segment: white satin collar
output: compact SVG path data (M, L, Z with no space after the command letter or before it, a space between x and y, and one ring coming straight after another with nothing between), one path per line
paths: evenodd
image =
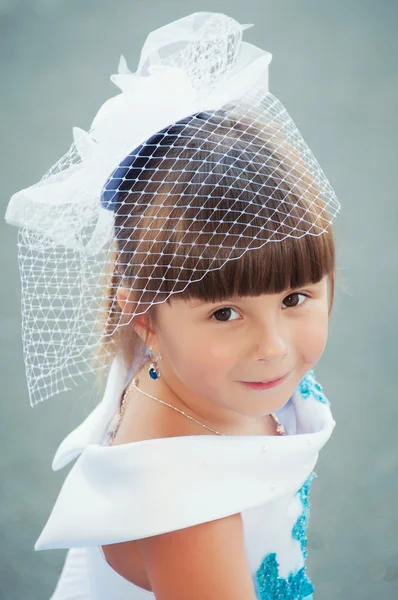
M98 545L143 538L205 522L294 495L311 473L316 463L319 451L329 438L335 425L328 404L318 401L315 396L304 397L298 389L278 416L291 434L283 437L198 435L147 440L115 446L102 446L101 442L118 405L125 381L126 371L116 360L111 368L103 401L61 444L53 460L53 469L59 469L81 454L66 478L48 521L35 545L35 550Z

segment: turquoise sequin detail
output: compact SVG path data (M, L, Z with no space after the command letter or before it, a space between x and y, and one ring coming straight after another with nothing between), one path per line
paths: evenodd
M306 375L300 383L299 386L299 390L302 398L306 399L312 396L317 400L325 404L330 405L330 403L324 394L322 386L316 381L314 371L310 370Z
M270 553L263 560L254 578L258 600L311 600L314 589L313 585L306 573L305 565L295 573L291 572L286 578L280 577L279 566L276 553ZM307 532L310 510L309 496L311 484L316 474L312 473L297 493L302 505L302 512L293 526L292 538L299 543L304 560L307 558ZM298 388L301 396L304 400L312 397L324 404L330 404L324 393L321 385L316 381L314 371L310 370L300 383Z
M303 600L311 596L314 591L313 584L307 575L305 566L294 574L290 573L286 579L279 576L279 565L276 557L276 553L272 553L266 556L256 574L256 590L259 600ZM302 504L303 510L293 527L292 534L293 539L299 542L304 559L307 559L307 531L310 509L309 496L311 484L316 474L312 473L297 493L297 495Z
M307 530L310 511L309 495L311 484L316 474L312 473L303 485L297 494L301 501L304 510L294 525L292 534L293 538L299 542L304 559L306 559L308 554L307 547Z
M267 556L263 561L256 575L257 591L259 600L302 600L311 595L314 590L313 586L306 574L306 568L302 567L298 572L294 574L290 573L286 579L279 577L279 566L275 552Z

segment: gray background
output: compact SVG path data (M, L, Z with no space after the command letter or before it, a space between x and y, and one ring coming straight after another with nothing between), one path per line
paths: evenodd
M0 98L2 211L12 193L34 182L70 147L72 125L88 128L97 108L118 90L109 81L123 51L133 69L141 46L150 30L197 10L224 11L243 23L256 23L244 38L272 52L270 88L284 103L330 179L344 207L336 228L339 266L336 297L328 347L316 372L330 399L338 425L331 440L322 453L317 469L319 479L313 484L308 566L320 600L387 599L398 598L397 455L396 431L397 405L394 371L396 367L397 285L397 116L398 2L385 0L232 0L228 1L160 0L135 1L83 0L0 0L1 93ZM19 288L15 229L1 224L1 359L0 490L0 599L43 600L51 596L64 556L64 551L33 552L33 546L43 526L68 469L54 474L50 466L53 454L61 440L92 408L76 392L57 397L31 410L27 394L20 337Z

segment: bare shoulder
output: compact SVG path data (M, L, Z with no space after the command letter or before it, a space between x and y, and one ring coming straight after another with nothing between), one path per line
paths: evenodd
M140 540L137 543L143 557L152 588L157 600L208 600L216 598L220 600L256 600L254 588L245 549L242 518L239 513L231 516L191 527Z

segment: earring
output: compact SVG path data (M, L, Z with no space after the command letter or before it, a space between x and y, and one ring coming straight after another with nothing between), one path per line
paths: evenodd
M161 374L157 363L162 359L161 354L157 360L153 357L151 348L150 350L151 361L150 365L149 370L149 376L153 379L155 380L161 377Z

